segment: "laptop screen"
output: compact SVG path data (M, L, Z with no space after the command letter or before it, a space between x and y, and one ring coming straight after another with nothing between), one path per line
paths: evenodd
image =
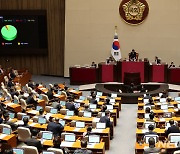
M146 105L147 104L149 103L149 99L143 99L143 101Z
M15 113L9 113L9 117L10 119L14 119L15 115Z
M65 137L65 141L70 142L75 142L76 138L75 134L66 134Z
M149 125L153 125L155 129L155 122L146 122L144 123L145 129L149 129L148 128Z
M161 104L161 109L163 110L167 110L168 108L168 104Z
M178 135L171 135L170 138L170 143L176 143L180 141L180 136Z
M90 104L89 107L91 109L96 109L97 107L97 105L95 104Z
M63 126L65 126L65 120L59 119L59 123Z
M16 154L24 154L24 149L17 148L13 148L13 152Z
M66 101L60 101L60 105L63 106L67 105L66 104Z
M42 117L39 117L38 119L38 123L41 124L46 124L46 119Z
M145 113L144 116L145 119L149 119L149 113Z
M16 104L18 104L18 100L14 99L13 103L14 102Z
M163 115L164 118L172 118L172 113L170 112L165 112Z
M74 116L74 111L69 111L69 109L66 113L67 116Z
M53 139L53 135L52 132L43 132L42 135L42 139L48 140L52 140Z
M174 97L175 102L176 101L180 101L180 97Z
M96 92L96 96L102 96L102 92Z
M11 133L11 129L6 127L3 127L3 129L2 133L8 135L12 134Z
M58 95L61 95L62 93L62 91L58 90Z
M107 110L113 110L113 105L105 105L107 106Z
M92 113L91 112L87 112L85 111L83 115L85 117L91 117L92 115Z
M166 102L166 98L160 98L160 102Z
M99 129L105 129L106 127L106 123L102 123L98 122L96 124L96 128Z
M22 117L22 121L25 117L29 119L30 119L30 116L26 115L23 115Z
M77 103L74 103L75 108L79 108L80 107L80 103L76 102Z
M43 108L41 107L43 106L36 106L36 110L38 111Z
M39 99L42 100L43 99L42 95L39 95Z
M148 143L149 138L153 137L155 139L155 143L157 143L158 139L157 135L145 135L145 144L146 142L148 145L149 141Z
M53 152L47 151L43 151L42 154L56 154Z
M100 98L98 97L96 97L96 101L99 102L100 100Z
M100 136L96 135L89 135L89 143L100 143Z
M77 121L76 123L76 127L79 128L84 128L85 126L85 122Z
M117 94L113 93L112 92L111 97L116 98L117 96Z
M87 98L84 96L80 96L79 99L81 100L85 100Z
M50 113L55 114L57 114L58 110L54 108L51 108L50 111Z
M115 103L115 99L111 98L110 101L110 103Z

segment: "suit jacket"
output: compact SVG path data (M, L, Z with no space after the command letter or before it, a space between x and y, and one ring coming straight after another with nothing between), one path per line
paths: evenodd
M50 122L47 127L47 130L53 132L53 135L56 136L60 136L62 131L64 128L60 123L58 124L54 122Z
M144 149L144 154L157 153L161 152L160 151L160 149L158 148L152 147L154 148L148 147L150 148Z
M74 104L67 102L69 103L66 103L65 107L66 105L66 109L69 109L71 111L75 111L76 110Z
M180 133L179 127L178 127L174 125L172 125L172 126L168 128L165 132L166 137L167 136L171 133Z
M37 147L38 151L41 152L42 150L42 148L41 141L34 138L30 138L32 139L28 139L25 141L25 145L26 144L29 146L33 146Z
M99 122L106 123L106 127L110 127L111 123L110 122L110 118L106 116L102 116L104 117L101 117Z
M91 104L97 104L97 100L93 98L88 102Z

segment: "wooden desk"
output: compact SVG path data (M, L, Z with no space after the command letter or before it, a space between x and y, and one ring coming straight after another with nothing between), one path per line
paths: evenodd
M93 151L93 154L105 154L105 143L103 142L98 143L93 145L88 145L87 148L88 149ZM78 141L68 144L67 143L67 142L62 141L60 147L65 148L63 147L67 147L69 149L74 151L75 150L81 148L80 142L81 144L80 140L76 140Z
M7 105L7 108L12 111L16 113L19 112L21 112L21 105L13 103L12 104L9 100L8 102L4 102L3 104Z
M159 148L163 148L167 149L168 154L173 154L173 153L176 149L176 148L175 144L171 143L167 143L160 142L156 143L156 147ZM144 148L148 148L149 145L148 144L144 144L143 142L143 144L139 144L137 141L135 144L135 154L143 154L144 150Z
M99 130L95 129L92 129L93 134L97 134L101 136L101 140L102 138L104 143L105 141L105 149L108 150L109 150L110 146L110 128L105 128L107 129L101 129L103 130L97 129ZM82 137L83 133L87 131L87 128L79 128L67 126L65 126L64 129L65 132L75 133L77 137Z
M4 141L7 142L8 144L11 145L12 147L16 147L17 145L16 135L15 134L7 135L4 136L4 134L0 134L0 137L2 141ZM1 136L2 135L2 136ZM1 137L2 137L2 138Z

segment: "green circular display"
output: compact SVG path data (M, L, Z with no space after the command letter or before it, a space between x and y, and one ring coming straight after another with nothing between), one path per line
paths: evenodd
M2 27L1 32L2 36L5 40L10 41L14 40L17 36L17 30L14 26L10 25L6 25Z

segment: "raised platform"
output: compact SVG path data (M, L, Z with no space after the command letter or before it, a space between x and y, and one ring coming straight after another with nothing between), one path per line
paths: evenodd
M120 97L122 98L122 103L127 104L136 104L138 101L138 97L142 96L146 93L145 92L141 93L142 92L132 93L127 93L125 90L126 88L123 83L113 82L109 82L107 83L101 83L86 85L82 85L78 88L81 90L87 90L96 89L97 91L101 91L105 94L111 93L115 93ZM154 95L156 95L161 92L165 90L180 91L180 86L178 85L169 84L159 83L154 83L150 82L152 83L142 83L143 86L144 84L145 89L147 89L149 94ZM120 89L122 92L121 94L119 91Z

